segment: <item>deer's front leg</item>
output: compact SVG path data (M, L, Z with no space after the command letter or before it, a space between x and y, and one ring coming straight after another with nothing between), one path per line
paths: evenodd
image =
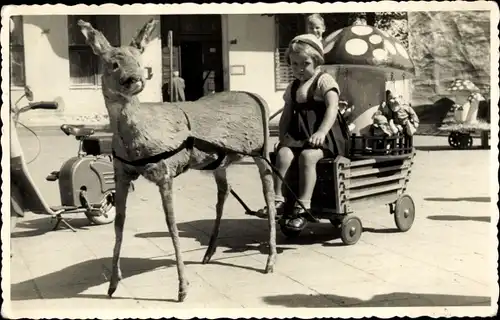
M181 253L180 242L174 211L173 200L173 178L165 176L165 178L158 182L160 192L164 211L169 232L173 243L176 259L179 283L178 300L180 302L184 301L187 295L189 283L186 276L185 267Z
M122 277L120 266L120 254L123 237L123 233L126 214L126 206L129 190L132 180L136 179L138 175L127 173L122 163L117 160L114 161L115 185L115 205L116 215L114 223L115 235L115 244L113 252L112 265L112 273L108 292L108 296L111 298L117 287Z

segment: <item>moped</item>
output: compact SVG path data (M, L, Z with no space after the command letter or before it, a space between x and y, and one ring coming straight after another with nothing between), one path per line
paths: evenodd
M59 128L67 135L74 136L79 144L78 154L65 161L58 171L53 171L45 179L49 181L58 181L61 202L60 206L49 206L43 198L39 190L34 183L28 170L24 156L18 165L11 165L12 184L11 201L11 208L17 212L22 212L17 216L24 216L24 211L30 211L36 214L43 214L50 215L57 222L52 230L57 230L61 223L76 233L76 231L63 216L69 214L84 213L90 222L99 225L108 224L114 221L116 214L114 204L115 183L111 152L95 152L95 146L100 147L107 144L110 151L111 136L91 137L95 132L92 128L64 124ZM30 89L26 86L24 95L16 103L16 108L13 112L13 119L16 124L21 113L36 109L57 109L59 104L57 101L32 103L33 95ZM18 109L17 104L24 96L31 102L26 106ZM15 134L17 138L17 130L11 130L11 135ZM92 152L86 153L85 143L88 150L93 148ZM18 138L14 140L18 143Z

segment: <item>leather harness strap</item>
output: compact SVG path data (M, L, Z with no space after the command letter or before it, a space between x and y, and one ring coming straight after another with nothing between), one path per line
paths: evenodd
M193 151L194 143L194 137L188 137L180 146L173 150L168 151L149 157L132 161L127 160L117 156L115 151L113 148L112 153L113 157L126 164L137 167L144 166L151 163L155 163L165 159L167 159L175 155L185 149ZM188 117L186 113L182 110L181 110L186 118L188 130L191 130L191 125Z
M155 163L165 159L167 159L175 155L184 149L193 150L194 140L192 137L188 137L179 147L173 150L164 152L150 157L145 158L132 161L127 160L117 156L115 150L112 150L112 156L122 162L132 166L144 166L150 163Z

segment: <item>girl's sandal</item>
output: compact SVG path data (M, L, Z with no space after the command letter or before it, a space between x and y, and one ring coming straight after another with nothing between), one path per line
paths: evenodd
M275 201L276 213L276 219L279 219L283 215L285 202L283 201ZM259 216L266 217L268 216L268 208L267 206L262 209L260 209L258 210Z
M307 221L304 215L306 212L303 208L299 207L295 207L293 212L293 216L286 222L288 228L296 230L302 230L305 226Z

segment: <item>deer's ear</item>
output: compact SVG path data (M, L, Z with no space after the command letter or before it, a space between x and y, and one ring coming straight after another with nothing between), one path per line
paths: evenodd
M91 24L82 20L78 20L78 25L81 29L82 33L86 39L87 44L92 48L94 53L99 56L103 56L104 55L111 50L112 47L108 41L103 34L99 31L93 28Z
M151 37L154 30L158 21L153 19L150 19L137 33L135 37L131 41L130 45L136 48L142 53L147 45L151 41Z

